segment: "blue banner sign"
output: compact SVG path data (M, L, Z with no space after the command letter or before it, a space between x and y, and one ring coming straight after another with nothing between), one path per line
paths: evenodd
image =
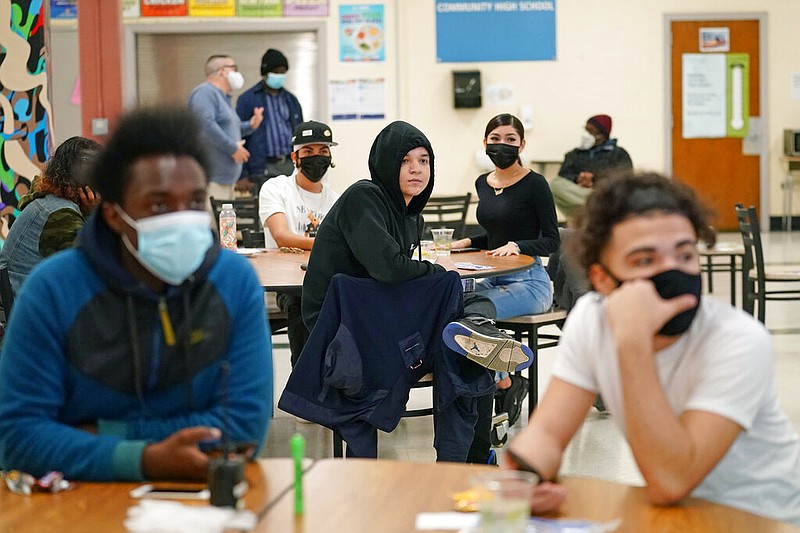
M551 60L556 58L555 32L556 26L556 0L494 0L486 1L436 0L437 62L473 62Z

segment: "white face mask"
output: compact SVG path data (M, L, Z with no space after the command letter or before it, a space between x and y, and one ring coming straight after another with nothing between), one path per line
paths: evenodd
M237 90L241 89L244 85L244 80L243 76L240 72L236 71L230 71L227 76L228 82L232 90Z
M594 146L597 140L594 136L590 134L586 131L583 131L580 138L579 149L586 150Z

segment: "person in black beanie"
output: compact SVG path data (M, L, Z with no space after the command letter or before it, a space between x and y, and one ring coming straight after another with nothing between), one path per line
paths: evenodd
M245 164L236 188L242 192L259 191L263 182L272 177L292 174L293 165L290 155L292 151L291 139L294 128L303 121L302 108L297 98L284 87L289 64L284 54L278 50L269 48L263 56L260 69L263 79L240 95L236 107L236 111L242 120L248 120L254 107L264 107L264 119L261 124L245 141L245 147L250 153L250 158Z

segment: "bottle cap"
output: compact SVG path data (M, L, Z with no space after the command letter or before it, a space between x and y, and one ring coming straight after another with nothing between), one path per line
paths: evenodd
M233 209L233 204L229 203L227 203L222 205L222 209Z

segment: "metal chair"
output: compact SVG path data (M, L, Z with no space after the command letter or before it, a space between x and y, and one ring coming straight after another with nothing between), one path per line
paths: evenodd
M543 335L538 332L539 328L550 325L561 326L566 318L567 312L563 309L554 307L544 313L518 316L496 321L497 328L512 331L514 336L520 342L524 333L527 337L527 344L535 353L534 361L528 369L529 386L528 415L530 417L538 402L538 369L539 351L546 348L557 346L561 335L548 333Z
M210 200L214 215L215 223L218 222L220 213L224 204L232 204L236 213L237 223L237 230L249 229L256 234L262 232L263 228L258 213L258 197L253 197L239 198L232 200L221 200L211 197Z
M253 232L250 228L245 228L241 230L242 240L243 247L248 248L265 248L265 237L263 231L259 232Z
M14 301L14 295L11 284L7 267L7 266L0 267L0 300L2 304L4 318L4 322L8 322Z
M800 269L782 269L765 266L760 230L756 209L752 206L746 208L738 202L735 207L736 214L745 250L743 261L743 269L746 274L743 290L743 310L753 315L756 302L758 303L757 310L757 317L760 322L765 323L765 304L767 300L800 300ZM767 288L768 283L772 285L777 284L782 284L781 288L777 290ZM794 283L798 284L787 289L786 283Z
M332 449L334 458L340 458L344 457L344 442L341 436L338 432L334 431L332 433L333 438ZM434 412L434 408L432 404L431 407L427 407L415 409L406 409L401 416L403 418L408 418L426 416L431 416ZM426 373L421 379L411 386L411 389L428 388L433 388L433 373ZM436 395L432 395L434 399Z
M467 212L472 194L468 193L462 196L435 196L430 198L427 203L422 212L426 224L425 232L429 233L431 228L446 226L455 229L453 239L458 239L463 237Z

